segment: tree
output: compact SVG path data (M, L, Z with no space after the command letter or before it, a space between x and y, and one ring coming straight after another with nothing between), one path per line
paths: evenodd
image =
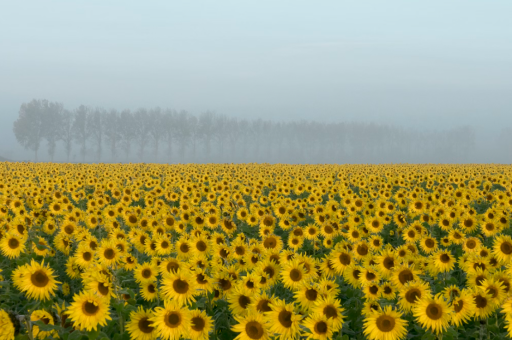
M189 141L193 134L193 130L195 129L195 123L197 120L195 116L190 115L185 111L180 111L180 113L176 115L175 120L174 119L176 128L175 130L176 138L178 146L178 153L180 158L180 162L184 162L185 154L185 150L187 146ZM193 151L195 154L195 143L196 141L193 137Z
M149 120L149 116L147 110L141 108L136 111L134 115L134 127L135 135L134 135L136 143L137 143L139 148L138 151L138 156L141 162L144 159L146 146L148 145L150 138L150 131L151 125Z
M101 158L103 149L103 143L105 118L106 112L102 109L97 108L91 112L87 115L86 126L87 133L90 139L91 138L93 142L96 147L96 159L98 162Z
M167 142L167 163L173 160L172 156L173 142L175 138L176 126L176 118L177 114L171 110L166 110L162 118L162 125L164 129L164 137Z
M216 117L214 113L210 111L206 111L201 114L199 118L198 124L199 130L199 136L203 143L204 149L206 156L206 160L208 163L210 157L211 149L211 143L216 131L214 123Z
M108 143L110 151L112 161L116 160L118 145L121 140L121 136L122 136L120 128L121 127L119 115L116 110L111 110L109 113L105 114L104 121L104 132L106 143Z
M153 153L156 161L158 158L158 154L159 150L160 142L166 134L166 126L165 117L162 113L162 111L159 107L149 110L149 132L153 146Z
M13 125L13 130L17 140L25 149L33 151L35 154L35 161L38 162L38 152L43 135L43 123L42 114L43 100L35 100L35 99L30 102L22 104L19 111L19 116Z
M50 157L50 161L53 162L54 158L57 141L61 140L63 127L62 124L62 119L63 105L59 103L55 103L46 101L43 101L42 112L42 132L43 138L47 141L48 147L48 153Z
M66 156L66 162L69 162L69 159L72 148L72 144L74 137L72 128L73 124L73 115L71 111L64 109L61 116L61 133L60 138L64 145Z
M72 128L75 140L80 146L80 154L82 158L82 162L85 162L85 158L87 151L87 141L89 137L89 129L87 129L87 117L90 111L90 109L84 105L80 105L75 111L75 115Z
M125 154L126 158L129 158L131 150L131 144L133 139L135 135L135 127L133 115L129 110L124 110L122 113L121 111L119 128L120 134L120 140L121 146Z

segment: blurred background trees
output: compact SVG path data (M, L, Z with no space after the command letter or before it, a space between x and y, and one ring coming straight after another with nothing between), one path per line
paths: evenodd
M90 107L82 105L73 110L66 110L62 104L43 100L33 100L20 106L18 119L14 122L13 130L18 141L24 148L33 152L36 161L41 158L37 155L44 141L49 155L44 161L60 160L69 162L73 152L78 153L82 162L138 162L183 163L199 162L222 163L260 162L277 163L460 163L470 162L475 146L476 133L472 128L463 126L456 128L434 131L404 129L400 127L370 123L350 122L327 123L311 121L275 121L230 117L210 111L203 112L197 116L184 111L157 108L118 111ZM511 131L504 129L499 138L500 144L512 146Z

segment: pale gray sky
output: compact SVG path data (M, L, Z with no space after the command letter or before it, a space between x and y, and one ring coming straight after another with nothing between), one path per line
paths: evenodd
M195 114L208 109L231 116L281 119L351 120L385 122L416 127L454 126L465 123L491 130L512 124L512 1L455 0L447 1L238 1L2 1L0 9L0 150L15 142L12 127L21 103L37 97L60 102L70 109L82 104L118 109L157 106L188 110Z

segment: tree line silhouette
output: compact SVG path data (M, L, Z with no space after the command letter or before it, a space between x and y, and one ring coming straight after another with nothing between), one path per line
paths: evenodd
M24 148L33 152L36 162L44 140L50 161L54 161L58 143L63 147L64 158L69 163L72 152L78 152L81 162L141 162L186 163L199 162L222 163L261 162L276 163L395 163L400 162L423 163L448 163L467 162L475 145L475 130L466 126L439 131L420 130L380 124L351 122L327 123L301 120L297 121L279 122L261 119L237 118L206 111L197 116L185 111L158 108L127 110L108 110L81 105L73 110L68 110L60 103L34 99L21 105L18 118L12 126L17 140Z

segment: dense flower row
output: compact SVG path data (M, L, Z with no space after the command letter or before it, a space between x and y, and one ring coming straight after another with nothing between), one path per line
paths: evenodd
M460 165L456 166L407 165L385 166L192 165L173 166L150 164L106 165L0 163L0 262L1 266L0 339L14 339L16 334L28 334L39 339L65 337L72 333L110 338L155 339L298 339L302 337L321 340L344 336L388 340L444 334L451 336L472 327L479 332L500 336L511 330L512 308L512 242L510 224L512 204L512 168L507 166Z

